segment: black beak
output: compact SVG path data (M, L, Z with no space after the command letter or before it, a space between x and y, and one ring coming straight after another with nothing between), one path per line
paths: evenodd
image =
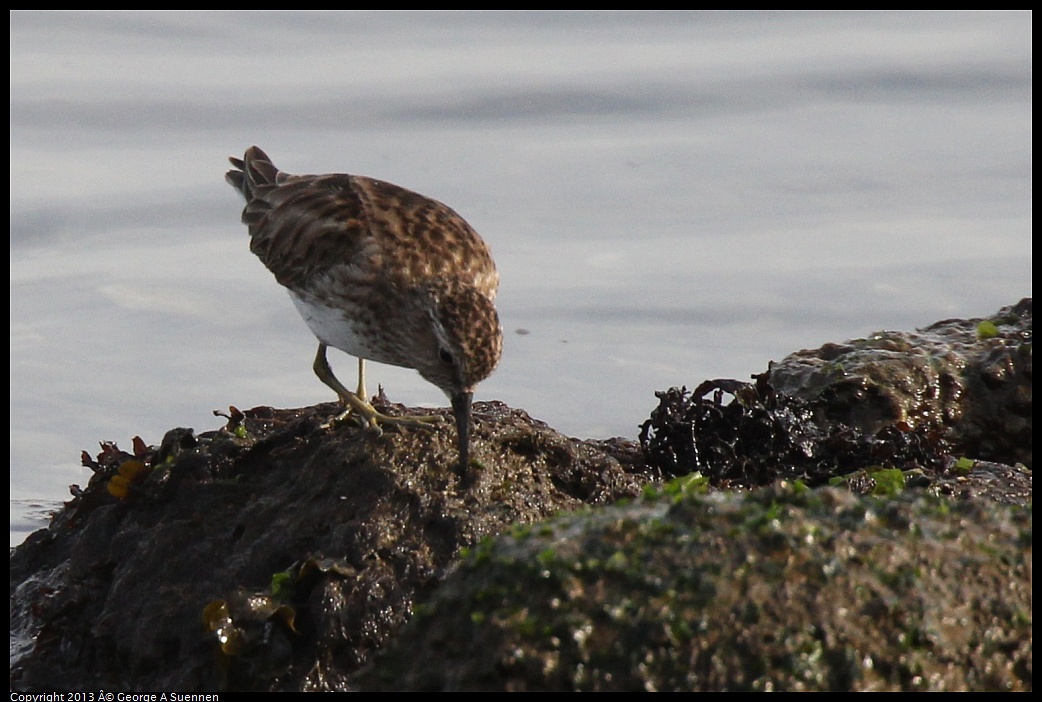
M451 403L457 427L461 475L465 476L469 466L469 439L471 419L471 412L472 392L460 392L451 396Z

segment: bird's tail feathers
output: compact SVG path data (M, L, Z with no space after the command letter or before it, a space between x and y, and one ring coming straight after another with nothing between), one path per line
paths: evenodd
M257 146L252 146L246 150L243 158L230 157L229 161L235 169L226 172L226 181L240 192L249 201L260 186L276 185L280 173L266 153Z

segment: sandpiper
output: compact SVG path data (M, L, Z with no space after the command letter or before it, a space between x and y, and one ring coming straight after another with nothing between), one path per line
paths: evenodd
M293 175L280 171L260 148L252 146L241 159L233 157L225 179L246 197L241 221L248 226L252 250L284 287L319 343L313 367L318 378L337 393L346 408L330 425L353 413L378 432L381 424L429 427L438 417L394 417L378 412L367 399L364 375L365 359L414 369L449 396L457 428L461 470L468 470L472 395L476 385L491 374L501 357L502 332L494 302L499 278L490 251L476 231L459 214L440 202L381 180L347 174ZM325 355L329 345L358 358L358 391L348 391L334 375Z

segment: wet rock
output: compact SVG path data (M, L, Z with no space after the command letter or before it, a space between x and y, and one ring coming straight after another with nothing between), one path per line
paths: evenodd
M636 442L575 440L502 403L476 404L471 464L461 477L448 412L443 431L387 429L381 436L347 424L328 431L320 426L340 408L331 404L293 410L230 408L219 431L170 430L157 447L136 439L129 452L109 443L83 459L95 474L52 521L11 553L12 691L135 691L447 689L1031 689L1030 300L989 320L951 321L890 341L879 338L795 355L748 383L712 380L696 389L659 392L661 403ZM1027 458L1026 465L980 460L991 455ZM415 412L379 399L389 413Z
M811 490L782 486L746 493L697 494L668 489L629 505L566 516L483 543L467 557L378 662L354 680L361 690L487 691L745 691L1030 690L1032 662L1031 511L974 501L952 502L919 494L879 500L832 489Z
M780 480L798 480L810 486L843 482L860 492L900 489L911 479L919 487L989 494L993 499L1023 503L1030 500L1031 420L1031 299L1027 299L987 319L943 321L913 333L889 332L842 344L793 354L747 383L729 379L705 381L689 392L683 387L656 393L660 403L641 427L639 438L647 463L667 478L699 471L715 488L729 489L765 486ZM1002 463L1022 458L1027 464ZM994 479L996 469L1004 479Z
M636 496L647 479L635 445L572 440L502 403L477 403L471 480L458 479L454 431L386 431L381 437L349 425L323 431L318 426L337 410L334 404L298 410L231 410L227 427L197 436L188 429L171 430L158 448L139 444L131 455L108 443L97 458L84 457L96 474L45 530L35 533L11 555L12 627L29 646L12 666L11 688L27 690L117 689L122 690L318 689L343 688L346 677L384 646L410 617L416 600L435 588L462 548L516 525L544 519L560 511ZM127 479L127 465L146 467Z
M978 459L1032 467L1032 301L1029 297L984 319L948 319L912 332L879 331L866 338L797 352L770 366L771 383L782 394L811 401L826 416L869 433L902 422L912 427L935 424L943 426L958 452Z

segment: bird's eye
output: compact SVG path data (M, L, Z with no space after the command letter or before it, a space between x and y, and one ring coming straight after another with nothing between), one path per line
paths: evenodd
M439 359L444 363L448 365L453 364L454 360L452 353L446 348L440 348L439 351Z

